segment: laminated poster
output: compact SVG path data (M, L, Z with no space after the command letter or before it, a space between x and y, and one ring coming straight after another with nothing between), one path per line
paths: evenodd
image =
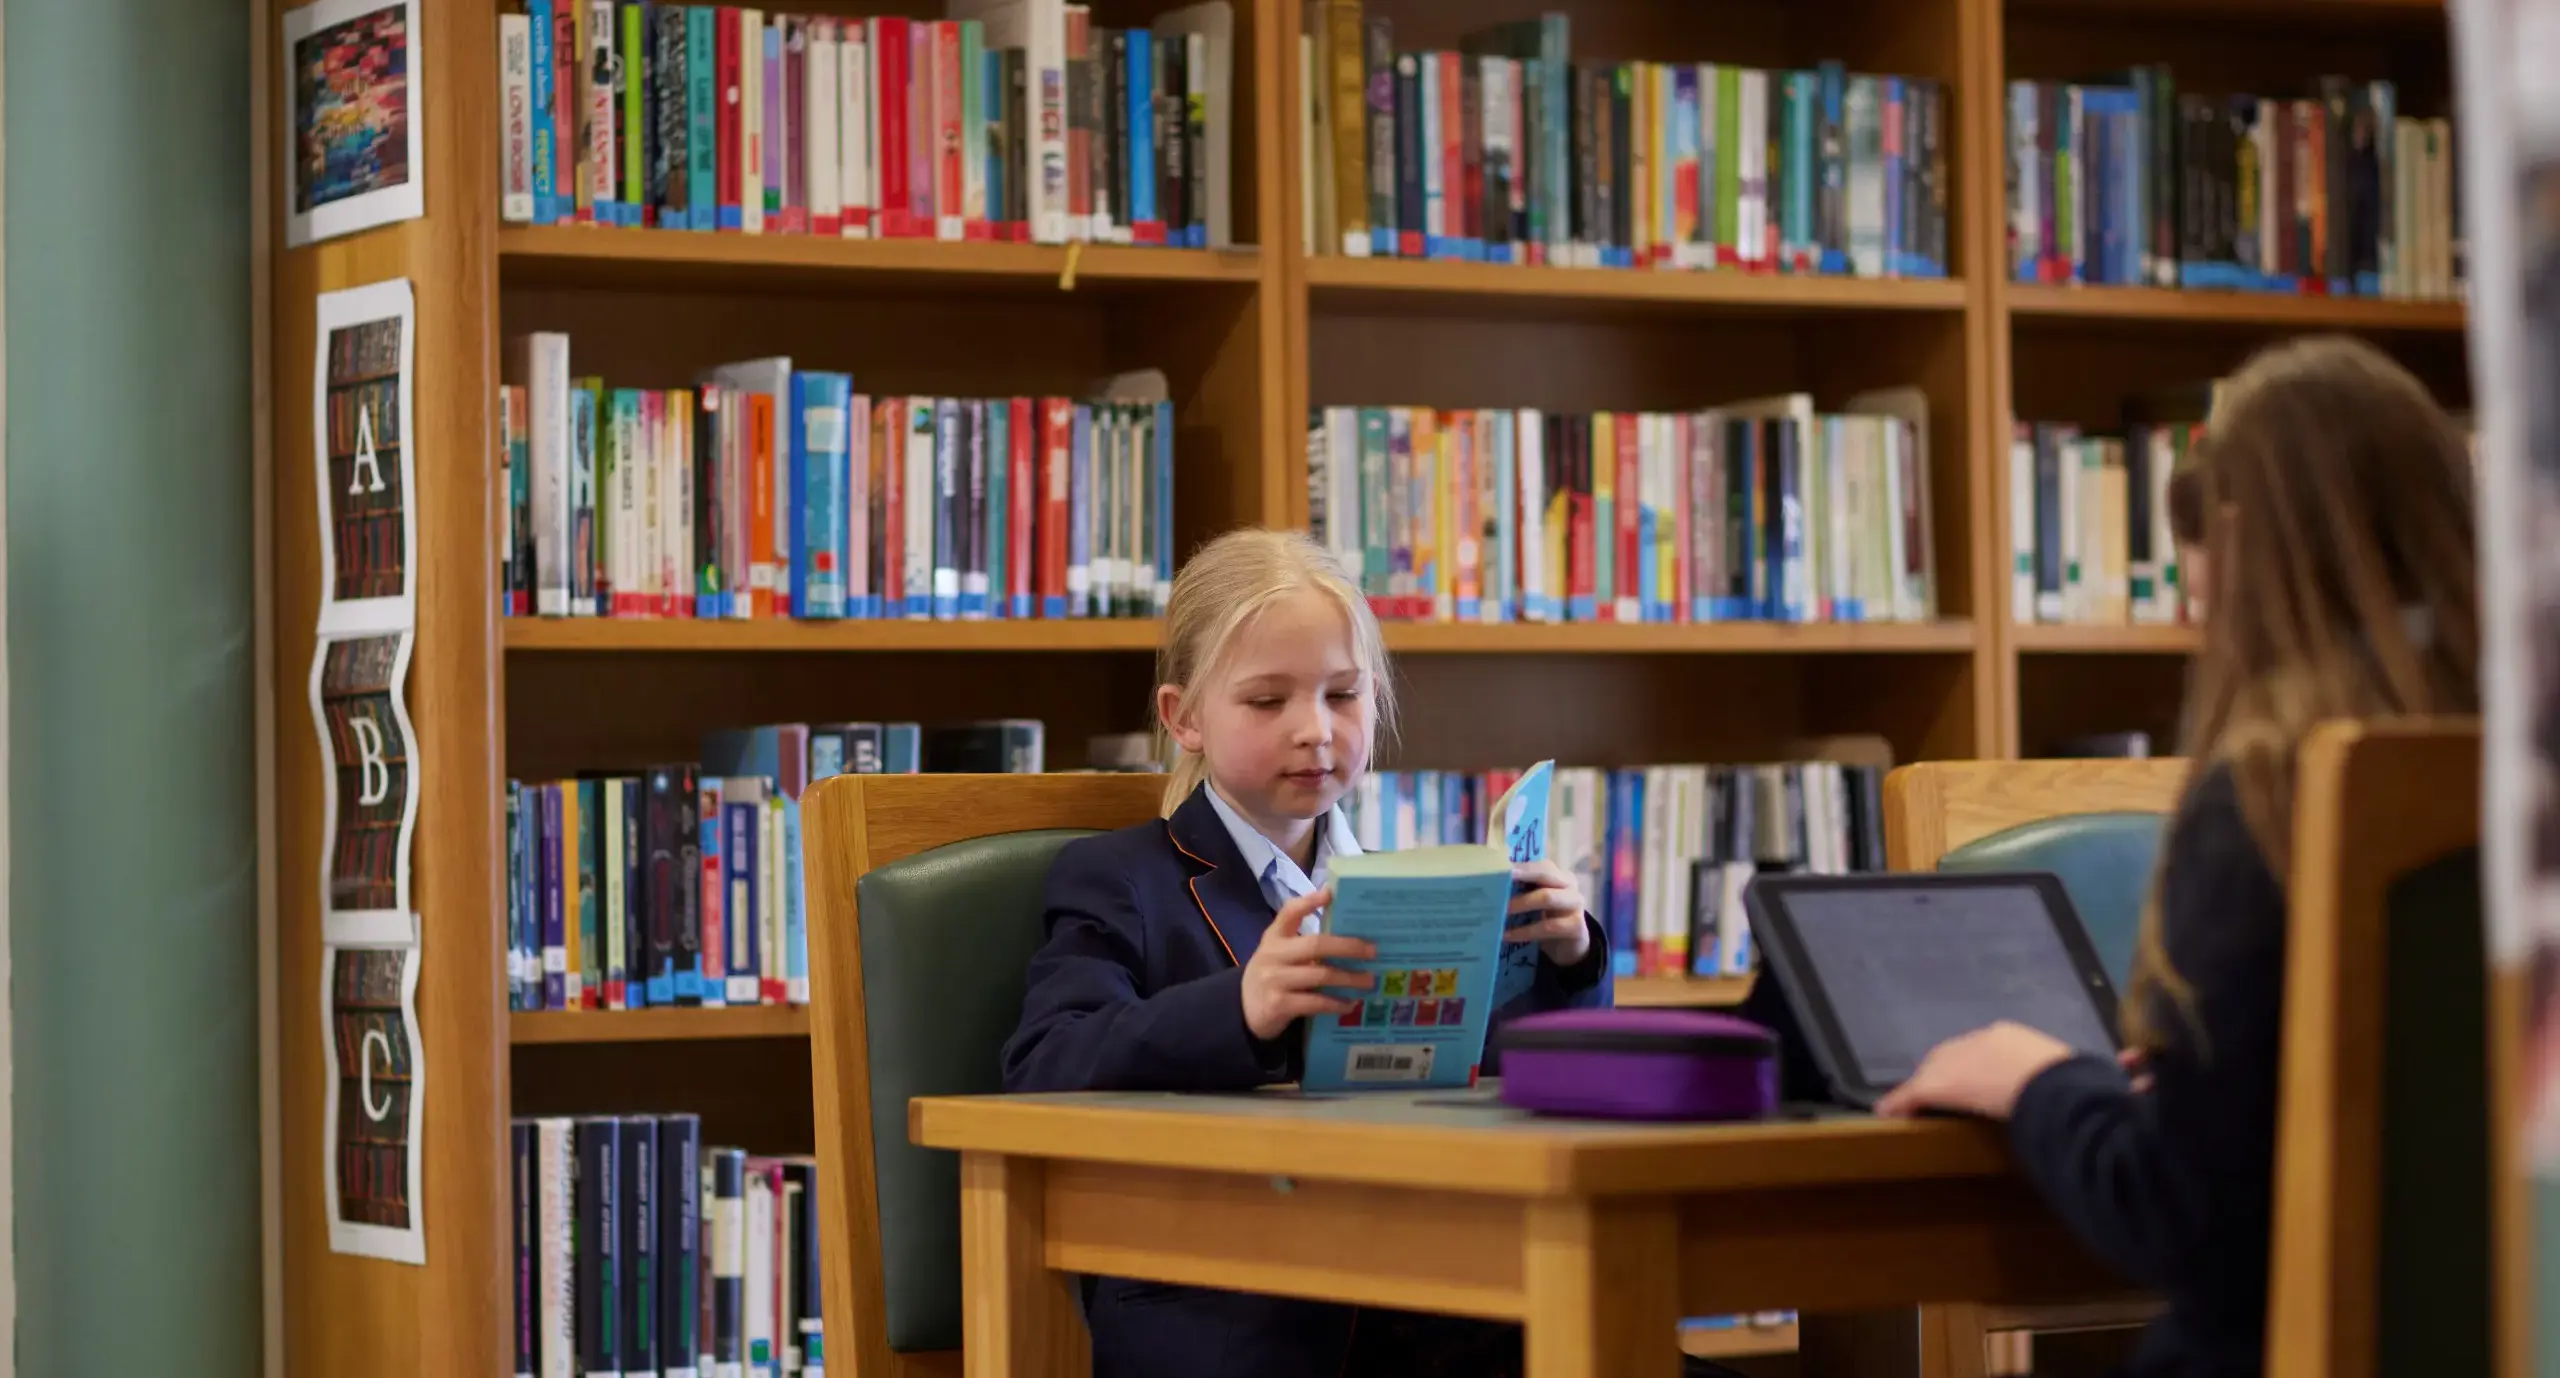
M322 1043L327 1060L323 1129L331 1249L413 1264L424 1263L420 1178L424 1068L414 1009L421 931L412 893L412 846L420 787L416 733L405 709L405 689L415 638L414 462L406 431L412 410L413 304L408 282L394 281L323 295L317 303L313 461L321 573L308 697L320 751L323 806L319 859Z
M284 172L287 244L293 247L423 215L421 121L415 105L419 67L419 0L321 0L284 14L283 67L288 104Z
M420 1265L425 1262L420 1193L422 1145L418 1119L425 1076L415 1024L416 946L330 945L324 949L322 998L327 1021L324 1123L328 1140L324 1156L331 1250Z
M407 630L415 619L414 461L407 431L413 413L414 303L409 281L397 279L320 295L314 382L314 480L321 539L320 634L327 636Z

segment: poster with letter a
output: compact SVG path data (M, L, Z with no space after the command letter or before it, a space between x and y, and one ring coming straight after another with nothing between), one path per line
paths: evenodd
M420 1178L425 1072L414 1007L422 931L412 892L412 846L420 791L417 736L405 708L405 687L416 635L413 416L413 299L408 282L397 280L321 295L315 348L313 461L321 581L307 698L320 751L322 802L319 868L326 1189L331 1249L413 1264L424 1264Z

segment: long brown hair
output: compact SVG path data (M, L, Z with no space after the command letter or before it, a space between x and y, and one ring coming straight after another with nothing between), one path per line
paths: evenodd
M2374 347L2348 337L2315 335L2268 348L2227 381L2188 478L2201 502L2202 538L2214 582L2189 686L2187 793L2217 766L2229 769L2246 826L2271 871L2283 878L2289 865L2296 752L2305 734L2323 719L2476 713L2479 644L2471 464L2465 440L2416 378ZM2128 1043L2155 1049L2163 1041L2162 996L2194 1027L2192 991L2167 959L2155 888L2140 927L2124 1012Z

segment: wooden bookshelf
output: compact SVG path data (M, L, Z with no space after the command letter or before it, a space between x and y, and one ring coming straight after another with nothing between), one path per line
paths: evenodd
M1647 976L1620 979L1615 986L1616 1004L1628 1007L1729 1007L1739 1005L1750 992L1753 979L1747 976Z
M1680 1339L1682 1352L1693 1357L1714 1360L1794 1354L1799 1346L1799 1325L1795 1321L1772 1326L1745 1325L1726 1327L1687 1326L1682 1328Z
M809 1031L809 1008L788 1005L709 1008L658 1008L624 1011L590 1011L510 1012L508 1019L510 1042L515 1045L645 1043L733 1039L805 1038Z
M1914 625L1391 625L1405 720L1389 764L1398 769L1767 759L1814 738L1878 737L1898 760L2008 755L2076 729L2174 724L2190 634L2182 629L2017 627L2008 619L2006 471L2009 418L2105 420L2126 392L2226 371L2259 341L2314 328L2385 337L2450 399L2462 395L2459 305L2021 286L2003 282L2004 83L2165 59L2231 90L2333 70L2401 78L2422 101L2446 90L2440 11L2401 0L1830 0L1726 6L1679 0L1517 0L1491 13L1438 0L1364 0L1411 47L1449 47L1464 29L1553 8L1572 17L1575 54L1911 74L1946 84L1950 264L1945 279L1887 280L1340 259L1301 244L1296 0L1235 0L1234 251L842 240L501 224L496 0L424 0L428 54L409 87L424 146L425 218L273 255L273 648L274 683L308 683L320 572L310 481L315 296L401 277L416 290L417 631L406 691L423 791L410 851L423 939L416 1010L431 1087L419 1121L427 1263L408 1267L330 1252L326 1227L318 907L323 757L298 705L273 735L279 907L284 1364L297 1371L411 1378L509 1367L507 1120L647 1105L703 1107L707 1127L773 1153L813 1148L805 1010L518 1013L507 1010L503 782L690 756L708 729L755 722L1041 716L1056 764L1077 765L1085 736L1144 728L1158 631L1153 621L715 623L499 617L490 446L507 339L535 329L569 332L574 373L663 388L721 362L777 354L847 372L871 395L1082 395L1098 379L1141 367L1165 371L1178 426L1175 537L1182 548L1236 525L1306 522L1308 413L1334 404L1668 411L1799 390L1829 408L1862 391L1909 385L1924 394L1940 620ZM1730 1004L1742 981L1641 978L1621 983L1625 1003ZM809 0L835 15L936 13L935 0ZM1174 0L1098 6L1110 24L1144 22ZM269 88L267 137L284 147L281 93ZM291 0L273 0L261 41L273 45Z

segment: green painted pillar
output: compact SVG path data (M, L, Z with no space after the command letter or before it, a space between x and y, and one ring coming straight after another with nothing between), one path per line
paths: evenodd
M17 1372L27 1378L116 1373L251 1378L260 1366L249 178L251 9L237 0L35 0L5 7L5 208L9 910Z

